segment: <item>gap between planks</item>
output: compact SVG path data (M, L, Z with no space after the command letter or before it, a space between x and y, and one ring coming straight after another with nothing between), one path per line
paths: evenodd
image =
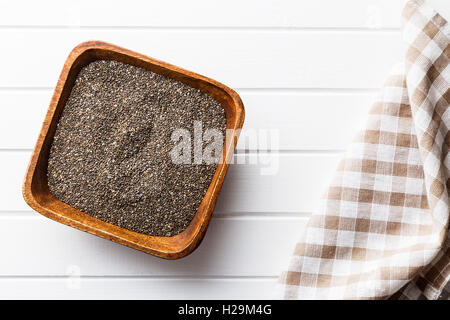
M204 275L206 276L198 275L130 275L125 276L119 275L101 275L96 276L92 275L78 275L75 277L86 280L133 280L138 279L161 280L165 281L170 280L241 280L274 280L278 278L278 276L271 276L235 275L231 276L225 275ZM47 280L70 279L74 277L70 275L21 275L17 276L5 275L0 275L0 281L5 279L12 280Z
M75 30L120 30L125 31L129 30L148 31L168 31L181 32L186 31L190 32L194 31L209 32L225 31L238 32L287 32L310 33L329 33L333 34L338 33L377 33L381 34L392 33L400 33L401 28L387 27L378 28L364 27L308 27L286 26L274 26L270 27L254 26L185 26L187 27L179 26L115 26L111 25L97 26L89 26L85 25L81 26L73 25L15 25L0 25L0 30L27 30L31 31L40 30L68 30L66 31Z
M380 89L376 88L316 88L299 87L297 88L268 87L243 87L239 88L234 88L232 89L241 93L250 94L290 94L294 93L309 94L315 94L319 93L324 94L349 94L374 93L379 92ZM0 86L0 91L53 91L55 87L48 87L44 86L40 87L26 86L22 87L18 86L4 87L6 86Z
M278 154L283 155L314 155L318 154L333 155L338 155L343 153L344 151L340 149L320 149L314 150L316 149L291 150L283 149L277 150L271 149L273 150L262 150L238 149L240 150L235 150L234 155L245 155L270 154L274 155ZM15 153L20 152L26 153L30 153L34 150L30 148L0 148L0 153ZM233 165L238 165L237 163Z
M267 212L263 213L255 212L246 212L244 213L223 213L212 215L212 219L217 220L271 220L275 219L279 220L292 219L307 219L312 214L308 212ZM27 211L21 210L23 211L0 210L0 220L21 219L28 220L48 220L47 218L41 215L36 212L31 210Z

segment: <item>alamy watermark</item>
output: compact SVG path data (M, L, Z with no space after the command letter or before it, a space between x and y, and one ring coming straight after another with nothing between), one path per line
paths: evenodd
M255 165L259 166L261 175L272 175L278 173L279 163L279 156L277 152L279 145L279 134L278 130L255 129L237 130L227 129L224 136L221 130L214 128L203 128L203 123L200 121L194 121L192 131L185 128L179 128L174 130L171 135L171 141L175 144L170 153L171 160L174 164L183 165L221 164L222 163L244 165ZM239 137L238 151L227 158L225 150L233 149L235 143Z

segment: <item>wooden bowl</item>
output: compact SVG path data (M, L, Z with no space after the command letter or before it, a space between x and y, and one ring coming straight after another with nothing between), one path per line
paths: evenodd
M83 42L73 49L65 63L54 92L28 167L23 187L23 197L30 207L47 217L73 227L153 255L168 259L176 259L188 255L199 245L205 233L228 168L228 164L233 154L239 132L242 127L244 119L244 109L242 101L236 92L219 82L186 70L110 44L98 41ZM206 194L189 226L180 234L170 237L151 236L139 233L114 225L93 217L60 201L49 192L47 176L48 159L51 146L59 118L73 87L76 78L80 70L89 63L98 59L114 60L140 67L184 83L200 90L220 102L226 113L227 128L235 131L235 137L230 141L224 141L223 152L223 158L227 161L222 161L218 166Z

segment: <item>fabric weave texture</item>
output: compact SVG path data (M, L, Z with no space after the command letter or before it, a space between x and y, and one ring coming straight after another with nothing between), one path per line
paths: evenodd
M287 271L282 274L279 281L280 297L286 299L443 299L449 298L450 261L449 205L450 173L450 107L450 66L450 27L446 20L421 0L407 2L403 12L402 34L407 46L403 62L394 68L372 107L364 130L358 133L341 160L317 211L312 215L300 241L296 245Z

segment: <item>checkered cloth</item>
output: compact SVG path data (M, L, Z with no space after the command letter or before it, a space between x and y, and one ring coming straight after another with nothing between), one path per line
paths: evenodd
M450 236L449 227L450 147L450 89L449 44L450 26L442 17L421 1L409 1L404 9L403 35L408 45L404 63L396 67L386 82L379 97L372 107L365 130L358 134L341 161L317 212L310 219L301 241L297 244L288 269L280 278L281 296L286 299L379 299L383 298L406 299L429 299L448 298L450 285L445 288L450 279Z

